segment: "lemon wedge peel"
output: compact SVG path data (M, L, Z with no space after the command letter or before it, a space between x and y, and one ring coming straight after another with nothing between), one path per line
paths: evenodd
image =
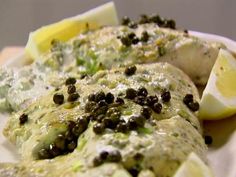
M96 8L90 10L82 14L73 17L67 18L61 21L42 27L33 32L30 33L28 41L25 48L25 51L28 56L34 59L39 58L41 54L45 53L50 49L51 45L51 41L54 39L65 42L88 29L94 29L98 28L102 26L111 25L118 25L118 19L115 6L113 2L110 2Z
M193 152L189 154L188 158L184 161L176 172L174 176L175 177L214 177L214 176L211 169Z
M214 120L226 118L231 116L236 113L236 60L231 53L224 49L220 49L217 59L214 65L212 70L207 84L202 96L200 103L199 118L207 120Z

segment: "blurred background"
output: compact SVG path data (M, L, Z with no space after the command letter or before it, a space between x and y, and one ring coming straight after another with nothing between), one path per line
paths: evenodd
M120 18L125 15L129 16L133 18L138 18L140 14L146 14L159 13L161 16L175 19L178 27L186 29L217 34L236 40L236 0L161 0L114 0ZM52 23L67 17L73 16L88 10L104 3L109 2L109 0L0 0L0 49L6 46L15 45L25 45L27 41L29 32L34 30L44 25Z

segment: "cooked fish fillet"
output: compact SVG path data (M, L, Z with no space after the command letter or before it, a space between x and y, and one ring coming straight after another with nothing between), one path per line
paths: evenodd
M112 176L115 172L120 170L125 173L134 167L138 166L141 171L149 170L148 174L160 177L165 177L173 175L175 171L186 158L189 153L193 151L205 160L206 146L202 137L200 124L196 116L198 112L193 112L182 102L186 94L193 94L194 101L199 101L199 96L196 88L190 79L182 71L167 63L152 64L138 65L135 74L127 77L127 69L123 68L100 71L90 78L88 77L76 82L76 89L80 96L75 102L70 103L66 100L69 96L65 84L60 90L48 92L50 93L42 97L25 109L14 114L10 118L3 132L6 137L17 146L21 155L23 160L17 164L0 165L0 176L11 174L14 176L50 176L53 174L55 176L96 176L96 174L101 174L101 176ZM137 101L127 98L127 89L132 88L137 90L141 87L145 87L148 91L148 95L156 95L163 108L160 113L153 109L151 118L145 121L144 126L125 133L116 132L111 128L106 128L104 133L100 134L96 134L93 127L97 122L91 120L86 130L78 137L77 147L73 152L63 155L59 155L52 159L38 160L39 156L39 151L48 147L55 141L55 137L59 134L67 132L69 128L65 126L68 121L75 121L82 116L89 116L85 109L88 102L88 96L92 93L98 93L100 90L106 93L110 92L116 97L124 98L124 105L111 104L107 112L114 107L118 108L122 120L126 123L134 116L138 116L143 106ZM94 159L104 150L109 152L118 150L123 159L112 167L112 163L105 163L98 167L93 167ZM65 102L60 105L56 105L53 101L53 96L57 93L61 93L65 96ZM169 102L160 97L164 92L169 91L172 97ZM19 119L22 114L28 115L28 120L23 124L19 124ZM142 158L137 161L136 154L142 154ZM96 111L108 116L106 113L101 113L102 107Z

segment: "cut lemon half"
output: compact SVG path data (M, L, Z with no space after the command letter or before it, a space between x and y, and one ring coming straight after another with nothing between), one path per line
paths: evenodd
M219 52L219 53L216 61L211 72L208 82L202 96L200 103L199 118L209 120L214 119L220 119L225 118L231 116L236 113L236 60L230 52L226 50L222 49Z
M73 37L89 29L95 29L102 26L111 25L118 25L118 20L116 11L115 6L113 2L110 2L96 8L90 10L80 15L73 17L65 19L56 23L51 24L40 28L35 31L30 33L28 41L26 45L25 50L26 54L30 57L34 59L38 58L41 54L47 52L51 47L51 41L55 39L61 41L67 41Z
M214 177L214 176L211 170L196 154L192 152L188 157L185 162L182 163L182 164L177 171L174 176L175 177Z

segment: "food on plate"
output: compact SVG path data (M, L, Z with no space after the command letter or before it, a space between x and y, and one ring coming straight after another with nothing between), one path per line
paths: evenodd
M211 170L195 153L190 153L186 161L183 163L182 164L174 176L175 177L209 177L213 177L213 174Z
M233 56L232 54L225 50L221 49L219 53L216 61L211 72L210 77L206 86L205 90L203 91L203 95L201 99L201 107L199 113L199 117L203 119L220 119L229 117L236 113L236 93L235 95L236 85L234 81L236 77L236 60Z
M51 47L51 41L56 38L61 41L67 41L71 38L76 36L81 33L89 29L94 29L98 28L102 26L111 25L118 25L118 20L115 7L113 2L111 2L91 10L83 14L70 18L65 19L59 22L42 27L35 31L30 33L28 41L25 48L26 53L33 59L37 59L40 58L41 54L47 52Z
M18 148L23 160L16 164L2 164L0 168L1 177L7 174L23 176L50 176L53 172L54 176L95 176L100 173L103 177L121 174L125 176L134 176L138 174L150 174L147 176L172 176L183 161L187 159L189 153L194 152L205 161L205 154L207 149L201 134L201 127L197 116L199 96L196 87L186 74L172 65L165 63L134 65L126 67L100 71L91 77L86 77L81 80L69 77L60 88L52 91L40 98L25 109L11 115L4 130L4 135Z
M32 64L19 68L12 68L4 67L0 68L0 110L11 114L3 131L6 138L15 145L22 159L17 163L0 163L0 176L15 177L67 176L94 177L100 176L105 177L137 177L204 176L212 176L207 164L206 154L207 148L206 144L212 143L211 136L206 136L205 142L202 136L201 120L198 119L199 110L201 119L213 119L226 117L235 113L234 104L234 96L235 85L231 80L235 75L235 60L223 44L216 42L209 42L190 35L187 31L177 30L174 20L164 19L157 15L146 16L142 15L138 23L124 17L120 26L117 22L117 16L113 2L105 5L82 14L39 29L30 34L25 50L35 60ZM207 83L200 103L198 91L194 84L203 86Z

